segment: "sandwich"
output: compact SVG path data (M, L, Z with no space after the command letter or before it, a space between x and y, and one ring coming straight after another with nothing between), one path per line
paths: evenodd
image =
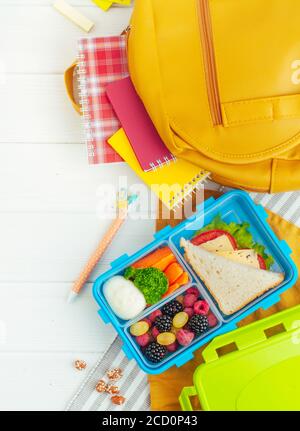
M203 282L219 306L220 310L226 315L232 315L266 292L280 285L284 279L284 274L275 272L248 264L226 257L226 251L222 250L221 254L214 251L209 251L200 246L181 237L180 244L184 250L186 260Z

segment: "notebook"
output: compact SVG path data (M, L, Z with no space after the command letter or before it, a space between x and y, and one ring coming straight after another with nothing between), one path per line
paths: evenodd
M146 172L161 167L166 163L173 162L175 158L166 146L160 137L152 121L134 87L129 76L123 79L107 85L106 90L107 95L119 119L138 160L142 169Z
M92 164L120 162L122 159L107 142L107 139L120 128L120 123L107 97L105 90L106 85L115 80L120 80L128 75L126 48L126 40L125 36L114 36L110 37L83 38L79 40L78 71L80 101L84 124L85 139L87 147L88 158L88 162Z
M195 188L200 186L209 176L209 172L203 170L187 161L180 159L173 163L167 164L163 168L152 171L146 172L142 170L128 139L122 128L109 139L109 143L129 165L136 173L156 194L169 209L172 209L179 205L186 197L192 193Z

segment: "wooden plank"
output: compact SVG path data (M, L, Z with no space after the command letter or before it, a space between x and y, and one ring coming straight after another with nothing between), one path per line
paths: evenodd
M26 5L5 6L1 5L1 20L0 35L1 59L7 73L62 73L76 59L77 51L77 42L80 37L87 37L86 33L56 11L51 5L40 6ZM77 7L80 12L95 23L95 27L87 36L100 36L120 34L128 24L131 13L131 8L113 8L107 14L95 6ZM12 34L16 37L6 37Z
M32 281L36 282L59 281L72 282L76 277L108 227L110 220L99 220L96 214L66 213L31 213L5 213L1 214L0 237L0 258L1 264L0 281L7 282L23 282ZM152 221L146 220L137 221L128 219L92 275L91 280L107 269L110 262L125 253L132 254L150 241L152 237Z
M73 363L74 359L79 358L85 359L91 368L99 357L99 354L82 352L78 351L73 353L56 353L52 352L43 354L39 353L0 353L0 360L1 364L0 371L0 411L57 411L64 410L71 397L75 393L86 377L89 370L80 372L73 368Z
M103 353L111 343L115 336L115 332L113 328L104 324L97 313L98 307L91 295L92 284L87 285L85 291L72 304L68 304L66 300L71 284L63 283L23 283L0 283L0 317L2 332L0 347L0 352L96 352ZM6 337L2 334L6 328Z
M73 109L66 95L63 79L62 75L8 75L5 85L0 86L0 98L4 107L1 112L0 143L83 143L83 130L80 117Z
M95 214L102 201L101 191L108 185L113 186L117 189L125 180L129 188L142 183L127 164L123 163L89 166L87 162L85 145L67 144L46 144L42 145L34 144L12 144L8 145L2 144L0 148L0 212L34 212L38 211L61 212L86 212Z

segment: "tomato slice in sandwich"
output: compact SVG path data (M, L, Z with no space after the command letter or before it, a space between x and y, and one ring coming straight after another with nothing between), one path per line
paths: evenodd
M234 237L229 233L227 231L216 229L217 230L212 230L205 232L201 233L191 240L191 244L198 246L205 243L209 241L211 241L221 236L225 235L230 241L232 245L234 250L238 249L236 241Z
M257 254L257 257L259 264L260 269L266 270L267 269L265 261L261 255L259 254Z

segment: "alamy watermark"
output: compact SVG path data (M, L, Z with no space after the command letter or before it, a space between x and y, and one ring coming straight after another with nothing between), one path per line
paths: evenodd
M192 190L192 184L189 191L183 190L181 184L162 184L152 185L152 192L144 183L128 184L127 176L119 176L117 185L108 183L100 185L97 191L97 209L96 207L97 216L101 219L112 219L116 217L118 209L118 198L121 190L126 190L128 196L135 195L138 197L128 212L128 218L135 220L156 219L158 218L167 220L171 219L178 220L189 217L203 204L204 198L204 186L196 187ZM158 215L158 203L157 194L166 204L161 205L161 211ZM184 200L184 205L181 204Z

